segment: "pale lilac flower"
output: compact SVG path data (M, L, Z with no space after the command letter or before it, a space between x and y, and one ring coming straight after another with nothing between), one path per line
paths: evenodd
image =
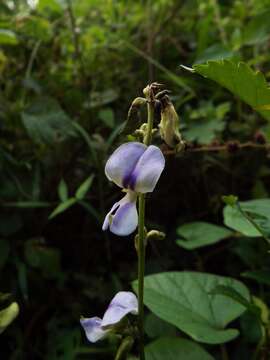
M138 315L138 301L135 295L131 292L127 292L121 291L116 294L109 305L102 319L98 317L86 318L81 318L80 322L84 329L87 338L90 342L94 343L97 341L102 339L107 336L109 332L113 330L113 326L117 325L126 315L130 313L134 315Z
M105 167L105 173L108 179L123 189L126 194L121 200L115 203L105 218L102 229L105 230L110 229L110 231L117 235L124 236L131 234L136 228L138 224L138 217L136 203L138 193L147 193L153 191L165 166L165 160L163 155L159 148L153 145L147 146L138 142L130 142L122 145L114 151L108 160Z

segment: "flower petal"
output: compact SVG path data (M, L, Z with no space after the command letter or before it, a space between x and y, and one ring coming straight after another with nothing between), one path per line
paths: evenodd
M138 224L138 215L136 206L136 202L137 194L129 190L126 195L119 202L115 203L110 211L106 216L103 224L102 229L105 230L109 228L111 232L117 235L122 236L126 236L132 233L136 228Z
M138 301L136 296L131 292L126 292L122 291L117 293L110 303L108 308L103 317L101 325L103 327L111 326L116 324L121 321L122 318L128 314L131 313L135 315L138 314Z
M162 153L158 147L151 145L146 150L140 158L136 165L132 175L132 178L134 182L132 186L130 183L130 187L137 192L143 193L152 192L156 185L164 168L165 164L165 159Z
M94 317L90 318L81 318L80 322L85 331L86 336L89 341L93 343L97 342L97 341L106 337L108 330L106 330L102 329L101 324L102 320L98 317Z
M127 187L130 175L131 175L138 161L147 148L144 144L137 142L129 142L122 145L115 150L108 160L105 166L105 173L108 179L113 182L120 187Z

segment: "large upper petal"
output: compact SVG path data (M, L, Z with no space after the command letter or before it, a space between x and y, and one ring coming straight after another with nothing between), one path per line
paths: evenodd
M147 149L146 145L138 142L129 142L122 145L115 150L108 160L105 166L105 173L108 179L116 184L120 187L127 187L128 180L136 165L140 158Z
M103 317L101 325L103 327L111 326L116 324L120 322L123 317L130 313L135 315L138 314L138 301L136 296L131 292L128 292L122 291L117 293L110 303L108 308Z
M139 159L134 169L132 174L132 178L133 184L130 183L130 188L137 192L143 193L152 192L156 185L164 168L165 164L165 159L161 151L158 147L151 145L146 150Z
M114 204L110 211L106 216L102 228L103 230L107 230L109 228L111 232L117 235L121 236L125 236L129 235L136 230L138 223L138 215L136 206L136 202L137 194L129 190L126 195L118 202Z
M102 321L103 320L98 317L94 317L90 318L81 318L80 322L85 331L86 336L89 341L93 343L94 343L103 338L106 337L108 330L106 330L102 329L101 325Z

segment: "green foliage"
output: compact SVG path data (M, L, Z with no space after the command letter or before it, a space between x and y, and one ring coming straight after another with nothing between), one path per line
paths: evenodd
M120 342L115 338L90 346L82 332L78 321L82 313L101 316L109 300L118 290L127 290L136 277L137 261L132 239L117 239L100 230L105 215L120 195L117 188L107 181L103 167L109 155L122 142L136 139L130 134L146 120L145 103L127 113L133 99L142 96L142 90L150 81L158 81L171 90L170 96L180 117L180 131L186 146L185 151L176 155L162 143L155 131L153 141L165 152L166 166L155 193L147 195L147 229L157 228L167 235L162 242L151 238L147 258L147 272L146 305L156 313L147 313L146 330L147 356L165 359L169 357L219 359L223 356L219 346L207 346L208 355L202 347L181 335L213 343L236 339L226 345L227 359L255 358L255 347L257 359L268 358L269 346L263 337L269 332L269 195L269 105L270 53L269 0L231 1L166 1L40 0L34 10L26 0L2 0L0 4L0 182L0 290L13 295L1 297L1 311L7 310L12 302L20 304L20 315L1 335L1 359L46 359L50 360L113 359ZM180 274L177 282L172 281L167 271L192 270ZM160 120L157 106L154 124L156 129ZM180 68L180 64L192 67L193 74Z
M224 208L224 223L229 227L247 236L257 237L266 234L267 237L270 233L270 199L257 199L238 203L240 207L236 206L232 206L228 205Z
M57 101L51 98L46 97L42 97L36 99L22 114L22 120L25 127L29 135L35 142L40 143L53 144L53 143L65 140L68 136L76 136L70 120L66 113L62 110Z
M0 311L0 335L6 328L6 327L10 325L18 315L19 313L19 307L17 303L15 302L13 302L6 308Z
M206 343L213 344L223 343L232 340L239 334L238 330L232 328L226 329L227 325L242 314L246 310L243 306L227 297L220 295L212 295L211 292L218 285L230 286L241 294L245 299L249 299L249 293L247 288L241 283L231 278L222 277L204 273L182 272L164 272L164 273L147 276L145 280L145 304L151 311L162 319L176 326L195 340ZM222 307L223 311L219 312Z
M179 360L183 359L188 360L195 360L199 359L206 360L213 360L214 358L209 354L201 347L197 344L191 341L186 339L176 338L165 338L163 337L149 344L146 348L146 360L164 360L162 359L171 360Z
M177 234L183 238L183 240L177 240L177 244L185 249L190 250L202 247L207 245L211 245L216 243L231 236L232 232L226 228L212 224L204 222L191 222L193 223L184 224L177 228Z
M259 112L265 119L270 120L270 89L262 73L253 71L248 65L242 62L237 63L226 60L220 61L210 61L205 65L194 65L193 67L197 73L217 82L217 83L231 91L232 93L251 106L254 110Z

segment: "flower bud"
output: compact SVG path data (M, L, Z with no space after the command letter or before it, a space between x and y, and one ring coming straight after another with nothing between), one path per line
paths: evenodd
M177 114L173 105L168 96L164 96L161 102L162 103L161 114L161 120L159 125L160 133L161 138L165 141L166 144L172 148L180 149L183 143L181 137L179 130L179 118Z

